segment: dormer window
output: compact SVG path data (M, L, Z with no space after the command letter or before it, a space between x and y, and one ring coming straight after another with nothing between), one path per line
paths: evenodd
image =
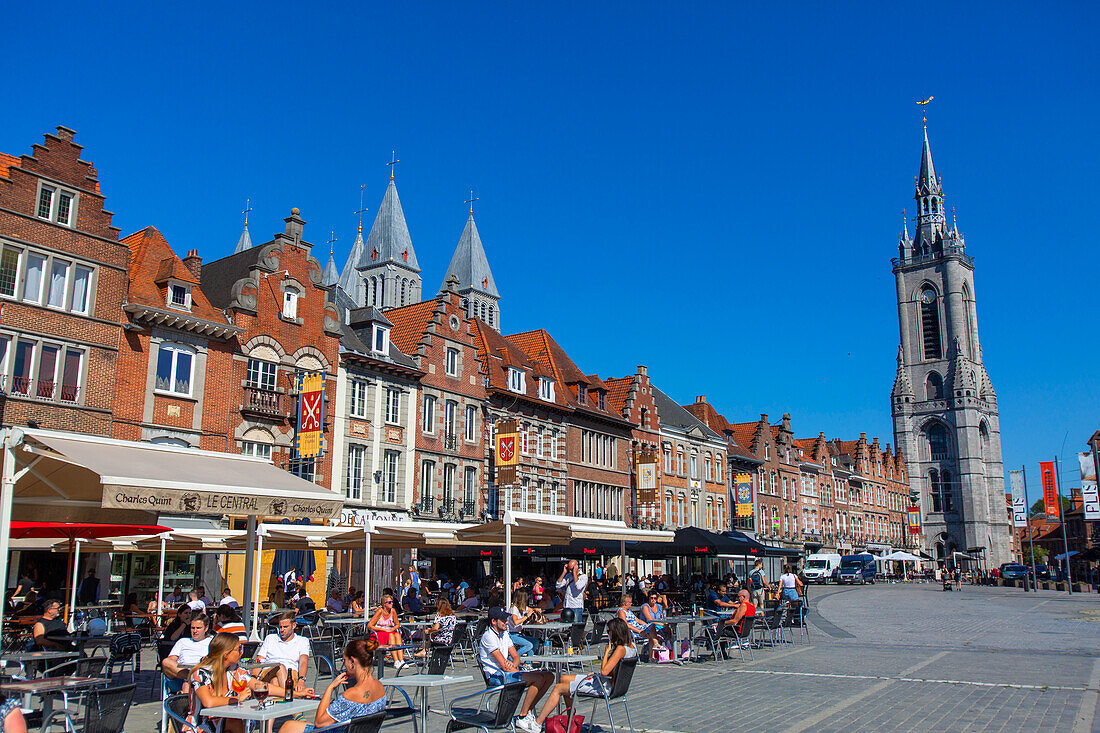
M372 348L374 352L382 354L388 354L389 346L389 337L390 329L376 323L373 328Z
M578 400L582 403L587 403L587 386L584 384L578 384Z
M285 319L292 320L297 318L297 306L300 293L295 288L287 287L284 291L283 299L282 316Z
M606 393L602 390L597 390L597 404L598 408L602 410L605 409L605 403Z
M178 309L189 310L191 306L191 297L190 286L179 283L173 282L168 284L167 299L167 305L172 308Z
M554 384L553 380L543 377L539 377L539 398L545 401L552 402L555 400L554 388Z
M509 367L508 372L508 390L518 393L525 393L524 372L521 370L513 367Z

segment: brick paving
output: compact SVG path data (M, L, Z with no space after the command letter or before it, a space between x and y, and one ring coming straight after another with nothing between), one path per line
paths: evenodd
M812 588L809 642L756 651L756 662L696 662L685 665L640 665L629 695L635 731L699 733L706 731L1030 731L1100 731L1100 715L1097 710L1100 681L1100 594L1067 596L1053 592L1025 593L1017 589L970 588L946 594L933 585L880 585L850 588ZM140 702L132 707L127 731L145 733L154 730L160 711L149 695L149 673L144 671ZM445 717L431 715L428 732L445 730ZM413 729L407 720L385 726L384 730L405 733ZM449 694L478 690L481 684L457 686ZM625 716L616 708L616 722L625 727ZM608 731L605 712L596 716Z

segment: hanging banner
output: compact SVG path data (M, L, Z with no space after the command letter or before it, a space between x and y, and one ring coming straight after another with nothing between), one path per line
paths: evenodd
M298 384L298 397L296 451L296 458L315 458L321 455L324 417L324 374L317 372L309 372L300 374Z
M1098 486L1095 463L1093 454L1089 452L1083 452L1078 454L1081 479L1084 514L1084 520L1100 520L1100 492L1098 492Z
M734 499L736 503L736 517L749 517L753 516L754 512L753 489L752 484L752 475L747 473L740 473L735 475L734 488Z
M1012 498L1013 514L1013 522L1015 527L1026 527L1028 524L1028 508L1026 505L1026 501L1023 478L1023 471L1019 470L1010 471L1010 485Z
M518 452L517 448L518 434L516 420L505 420L497 423L496 427L494 445L494 457L496 468L496 482L498 486L516 484L516 468L518 464Z
M657 504L657 459L654 453L640 453L637 460L637 500L639 504Z
M1047 517L1053 519L1060 519L1060 502L1054 461L1047 462L1040 462L1040 471L1043 494L1044 508Z
M922 532L922 524L920 508L917 506L909 506L907 512L907 517L909 533L912 535L920 535Z

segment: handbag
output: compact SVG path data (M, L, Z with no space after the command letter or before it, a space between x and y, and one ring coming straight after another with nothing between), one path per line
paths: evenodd
M565 727L569 720L568 714L560 714L546 719L545 724L545 729L546 733L580 733L584 720L584 715L574 715L572 719L572 726L568 732Z

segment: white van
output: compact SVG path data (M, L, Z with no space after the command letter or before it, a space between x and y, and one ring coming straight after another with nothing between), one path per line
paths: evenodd
M814 582L828 583L831 579L835 579L841 563L841 556L838 554L816 553L807 556L803 568L803 574L807 581Z

